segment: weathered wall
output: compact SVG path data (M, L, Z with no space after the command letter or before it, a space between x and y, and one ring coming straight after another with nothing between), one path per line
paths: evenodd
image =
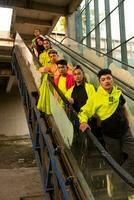
M29 132L25 116L23 107L19 93L17 86L18 85L14 85L10 93L6 93L4 87L2 88L0 88L0 135L10 136L21 135L25 135L29 134Z

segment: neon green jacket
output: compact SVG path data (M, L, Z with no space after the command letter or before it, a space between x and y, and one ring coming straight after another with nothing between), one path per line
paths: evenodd
M42 66L48 67L52 65L52 62L51 64L50 59L49 54L48 54L51 49L47 49L49 50L44 50L43 53L42 52L39 56L39 62L40 62Z
M101 121L106 119L110 117L115 111L117 108L119 103L119 99L122 92L115 86L113 86L113 89L111 94L110 94L101 87L103 86L99 86L97 91L95 95L90 99L87 101L86 105L84 105L81 109L81 110L78 115L81 124L82 123L84 122L87 123L89 118L91 118L95 113L98 116Z
M91 98L94 94L95 96L95 90L93 85L89 83L85 83L85 88L88 98L92 99ZM73 90L74 86L72 86L67 92L65 95L65 96L67 99L71 98L71 97Z

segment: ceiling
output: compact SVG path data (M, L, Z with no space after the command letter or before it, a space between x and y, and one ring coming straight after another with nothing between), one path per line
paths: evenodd
M80 4L82 0L0 0L0 7L1 7L13 8L13 13L11 27L11 33L13 34L17 31L19 32L24 39L31 39L33 35L33 31L38 28L40 29L43 35L48 34L50 34L54 27L60 17L61 16L65 16L70 14L74 12Z

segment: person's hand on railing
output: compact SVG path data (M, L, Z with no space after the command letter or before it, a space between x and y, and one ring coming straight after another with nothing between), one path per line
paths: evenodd
M74 104L74 99L73 98L69 98L68 100L70 104Z
M31 49L35 48L36 50L37 46L36 44L31 44L30 47Z
M80 130L83 132L87 130L87 129L91 130L90 126L85 122L84 122L80 124Z
M39 70L41 73L48 73L49 71L49 67L40 67Z

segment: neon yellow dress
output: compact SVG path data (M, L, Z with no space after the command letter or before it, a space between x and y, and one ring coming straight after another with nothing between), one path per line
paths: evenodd
M38 109L43 112L47 114L51 114L50 103L50 93L49 84L47 80L48 76L48 74L44 74L42 79L42 83L40 87L39 92L40 93L38 102L37 106L37 110ZM49 56L48 54L51 49L47 50L46 52L46 50L42 53L41 53L39 57L39 62L43 65L41 66L45 66L47 67L52 65L52 62L51 64Z

